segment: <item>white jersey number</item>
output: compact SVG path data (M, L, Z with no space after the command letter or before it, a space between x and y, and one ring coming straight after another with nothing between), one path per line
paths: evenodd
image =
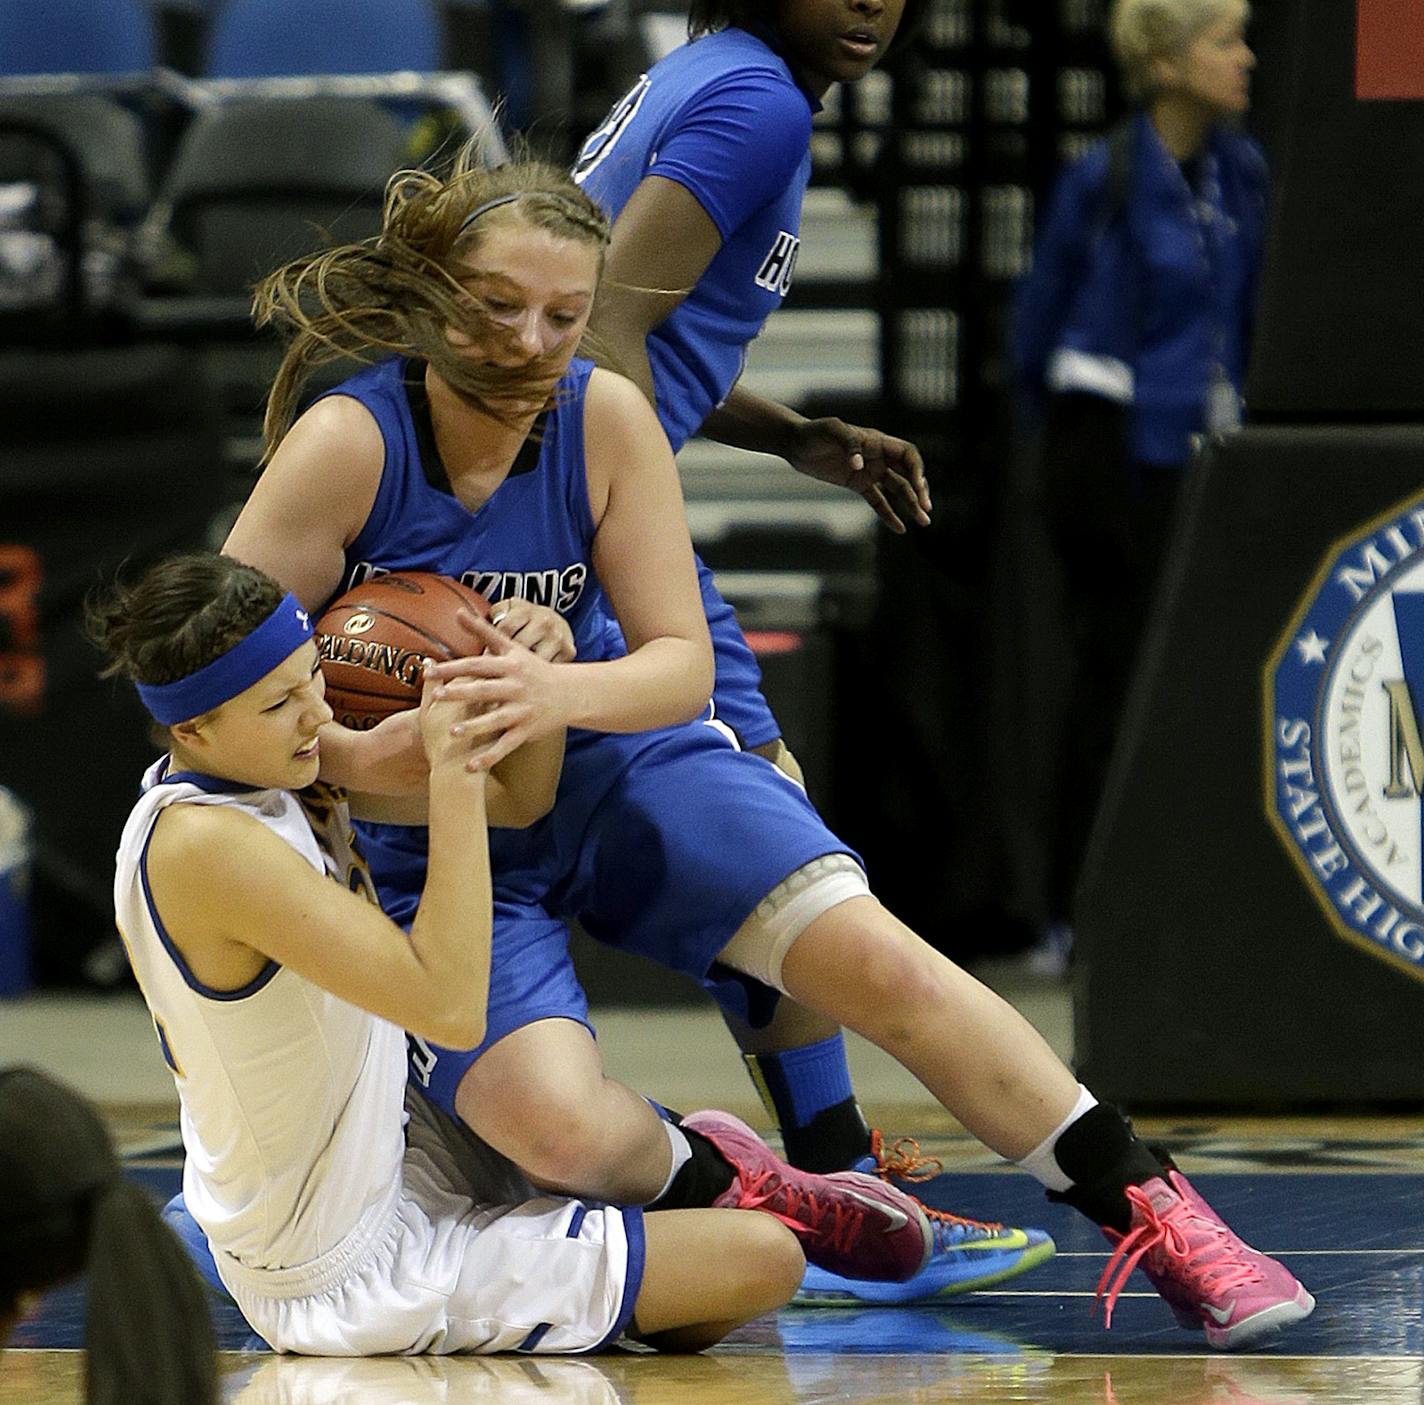
M648 76L644 73L635 84L613 107L602 123L587 138L577 157L572 174L575 183L580 184L600 165L639 110L651 86Z

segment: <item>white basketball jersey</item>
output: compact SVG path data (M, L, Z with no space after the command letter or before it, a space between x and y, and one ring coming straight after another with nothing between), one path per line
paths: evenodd
M242 990L217 993L196 980L164 927L149 890L146 859L153 826L164 806L177 803L235 806L271 828L318 870L375 899L364 863L352 848L347 808L340 793L318 784L300 793L247 789L190 772L169 774L166 756L145 773L142 795L127 823L118 849L115 900L118 923L180 1095L186 1205L213 1244L251 1268L282 1268L308 1263L340 1244L368 1208L389 1195L400 1174L403 1153L402 1108L406 1061L403 1031L272 962Z

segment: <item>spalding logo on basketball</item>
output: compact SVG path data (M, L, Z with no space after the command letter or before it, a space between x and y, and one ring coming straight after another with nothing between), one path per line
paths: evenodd
M1424 498L1413 498L1332 547L1265 669L1267 814L1338 934L1399 968L1424 979L1424 859L1421 855L1421 793L1424 782Z
M359 730L369 729L393 713L419 705L423 658L443 660L482 652L482 645L456 617L461 610L487 617L491 607L480 593L447 576L415 572L376 576L340 596L327 608L316 625L316 644L326 687L326 698L340 724Z

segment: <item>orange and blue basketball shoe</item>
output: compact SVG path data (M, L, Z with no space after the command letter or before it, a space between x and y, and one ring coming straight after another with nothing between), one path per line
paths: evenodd
M1140 1266L1183 1327L1204 1330L1208 1345L1227 1350L1249 1345L1263 1335L1307 1317L1316 1305L1313 1297L1281 1263L1251 1248L1234 1233L1179 1171L1167 1168L1162 1176L1125 1188L1133 1217L1126 1235L1105 1227L1104 1232L1114 1249L1097 1288L1109 1327L1116 1298L1135 1267Z
M995 1285L1041 1264L1055 1253L1055 1243L1045 1230L1017 1228L970 1219L922 1205L933 1234L933 1250L924 1268L911 1279L893 1284L840 1276L810 1264L793 1303L799 1306L858 1307L868 1304L900 1305L942 1299ZM871 1130L871 1153L856 1163L853 1169L874 1174L884 1180L925 1181L943 1172L942 1162L921 1155L917 1141L903 1137L887 1150L880 1130Z
M713 1206L760 1210L782 1221L797 1235L808 1260L829 1271L899 1281L919 1274L930 1256L933 1242L930 1225L919 1202L876 1176L850 1170L823 1175L802 1171L781 1160L749 1126L727 1113L708 1109L683 1117L681 1126L708 1139L737 1173L730 1187L715 1201Z

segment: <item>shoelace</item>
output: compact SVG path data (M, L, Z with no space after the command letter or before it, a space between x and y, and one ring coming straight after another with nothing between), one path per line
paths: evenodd
M899 1138L887 1151L881 1132L874 1129L871 1134L871 1149L880 1177L887 1180L892 1176L905 1181L915 1182L928 1181L943 1172L943 1162L939 1159L923 1155L917 1140L908 1136Z
M837 1252L848 1253L858 1237L865 1218L864 1210L839 1200L823 1203L813 1194L785 1181L771 1169L743 1178L739 1208L759 1209L784 1223L796 1233L820 1238ZM807 1207L808 1217L799 1218L798 1213L803 1205ZM772 1205L778 1196L782 1197L783 1209Z
M1190 1287L1203 1295L1226 1292L1262 1280L1263 1275L1255 1266L1239 1259L1215 1257L1206 1262L1197 1262L1204 1252L1223 1247L1230 1251L1234 1235L1223 1223L1199 1214L1180 1193L1173 1204L1159 1212L1141 1186L1130 1185L1125 1188L1126 1199L1142 1214L1142 1221L1122 1237L1110 1257L1097 1286L1094 1309L1103 1304L1105 1326L1110 1328L1113 1308L1122 1288L1145 1255L1158 1248L1180 1268ZM1207 1231L1210 1238L1193 1246L1188 1230L1189 1223Z
M940 1159L924 1155L917 1140L907 1136L899 1138L887 1151L880 1130L872 1130L872 1153L876 1162L876 1173L888 1183L891 1177L911 1183L927 1181L943 1173L943 1164ZM1002 1223L979 1221L934 1208L914 1197L937 1232L941 1227L949 1229L957 1228L982 1229L992 1233L1004 1229Z

